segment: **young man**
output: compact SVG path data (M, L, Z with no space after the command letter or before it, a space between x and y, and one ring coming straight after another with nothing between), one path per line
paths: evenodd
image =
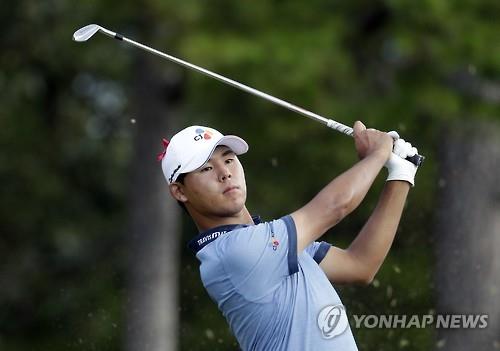
M307 204L289 215L265 223L252 217L245 205L247 192L243 168L237 157L248 150L247 142L236 136L225 136L213 129L200 126L189 127L176 134L159 157L172 196L183 205L201 232L188 244L201 262L200 273L205 288L225 317L243 350L315 350L357 350L344 307L332 284L341 283L371 283L386 256L394 238L408 192L413 183L417 167L404 159L417 153L416 149L402 139L394 132L386 133L367 128L359 121L354 124L354 142L360 161L333 180ZM389 169L389 175L377 206L360 232L347 249L341 249L317 240L358 206L384 165Z

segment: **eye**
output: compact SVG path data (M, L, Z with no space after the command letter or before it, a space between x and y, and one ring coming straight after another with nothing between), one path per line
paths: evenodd
M203 168L200 170L201 173L206 172L212 170L212 167L211 166L207 166Z
M234 159L230 158L228 159L226 159L225 162L226 164L230 164L234 162Z

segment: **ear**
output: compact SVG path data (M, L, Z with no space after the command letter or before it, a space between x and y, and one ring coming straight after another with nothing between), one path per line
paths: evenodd
M184 203L188 200L185 194L184 193L184 188L182 184L178 183L173 183L169 185L169 189L171 194L173 198Z

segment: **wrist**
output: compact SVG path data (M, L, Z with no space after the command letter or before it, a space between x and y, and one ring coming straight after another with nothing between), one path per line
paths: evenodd
M386 181L386 185L389 186L396 187L400 188L403 187L407 189L410 189L414 184L410 182L405 180L395 179L389 180L391 179L387 179Z
M379 149L375 149L369 156L374 158L382 162L382 164L385 164L388 160L391 154L391 150L389 149L387 150L383 148L377 148Z

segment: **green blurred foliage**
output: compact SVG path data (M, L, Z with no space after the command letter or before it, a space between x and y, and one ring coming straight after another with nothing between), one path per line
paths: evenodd
M136 56L146 54L99 36L84 45L70 41L74 29L95 22L325 116L350 124L359 118L369 126L385 130L396 129L428 158L418 175L393 249L377 278L377 286L340 288L342 298L350 313L426 313L433 308L431 234L435 191L438 185L435 157L446 122L464 119L498 119L500 103L478 87L487 84L500 84L499 1L468 1L324 1L168 1L148 0L143 2L42 0L9 1L0 10L1 45L0 60L0 181L0 234L0 350L112 350L121 348L126 294L126 244L123 231L126 223L127 169L131 151L130 74ZM245 137L252 149L241 158L246 168L250 210L269 219L289 213L309 200L323 185L357 160L351 140L293 113L167 62L164 69L182 75L187 82L181 125L199 123ZM234 350L237 346L224 321L199 282L198 263L187 249L182 249L180 346L184 350ZM429 350L433 341L433 330L359 330L353 330L360 348ZM345 248L371 212L383 183L382 175L360 209L326 235L326 240ZM196 230L185 217L183 245Z

